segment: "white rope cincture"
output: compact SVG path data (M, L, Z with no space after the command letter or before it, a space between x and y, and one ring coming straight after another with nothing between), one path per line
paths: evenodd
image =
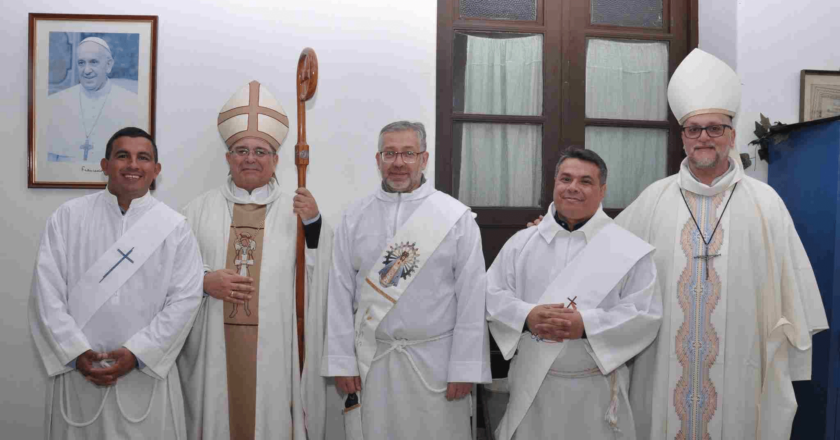
M118 408L122 416L128 421L135 424L143 422L150 414L156 391L156 386L152 388L152 392L148 406L143 416L139 418L132 418L127 415L121 404L119 394L119 390L116 384L107 387L105 394L96 413L91 420L84 422L75 422L71 420L67 413L70 406L69 399L69 392L64 391L67 387L67 383L65 376L71 373L61 374L59 379L62 383L59 385L60 391L60 408L62 416L67 424L76 427L87 427L96 421L100 416L104 408L108 396L113 387L115 390L115 396ZM65 404L68 408L65 410Z
M621 432L618 426L618 412L620 388L617 376L617 370L614 370L606 379L610 387L610 394L611 396L610 403L604 417L605 422L609 425L612 430L618 433ZM571 372L566 372L550 369L548 373L550 375L570 379L577 379L601 375L600 370L597 366L586 370Z
M411 340L401 339L385 340L377 339L377 342L387 343L391 344L389 348L379 355L373 358L371 364L384 357L393 351L396 351L404 354L408 359L412 367L419 377L426 389L435 393L442 393L446 392L447 388L433 388L426 380L421 373L412 356L405 348L409 346L418 345L424 343L440 340L453 336L453 332L449 332L432 338L420 340Z
M137 424L143 422L149 415L153 404L157 386L153 386L152 392L149 403L145 412L143 416L138 419L135 419L128 416L121 405L119 389L117 388L117 384L113 385L115 389L115 396L117 403L117 405L123 417L130 422Z
M107 387L106 391L98 410L92 419L86 422L73 422L69 417L65 408L65 396L67 400L66 404L69 408L69 393L64 392L67 385L65 377L69 373L60 375L59 380L62 382L59 384L60 400L60 408L62 416L67 424L76 427L84 427L88 426L97 420L101 414L104 408L106 400L111 390L111 386Z

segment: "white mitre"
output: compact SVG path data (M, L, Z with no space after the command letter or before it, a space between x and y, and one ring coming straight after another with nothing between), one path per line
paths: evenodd
M287 115L282 107L271 92L257 81L252 81L234 94L221 110L218 119L218 129L228 149L241 139L248 137L253 137L265 140L277 151L289 131L289 123Z
M736 73L725 63L714 56L699 49L694 49L680 64L671 78L668 89L668 102L673 113L681 125L689 118L696 115L713 113L724 114L734 118L740 104L741 96L741 83Z

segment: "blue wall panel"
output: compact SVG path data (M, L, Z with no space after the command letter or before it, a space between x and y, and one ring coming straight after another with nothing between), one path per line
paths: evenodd
M840 305L837 277L840 258L838 237L840 172L840 120L801 128L787 133L788 138L779 140L770 146L769 184L776 190L785 202L814 269L831 329L817 334L814 338L812 377L811 382L795 382L794 387L799 406L794 423L792 439L836 439L835 413L840 409L837 404L840 361L838 354L838 336L840 332L840 314L832 313L834 304Z

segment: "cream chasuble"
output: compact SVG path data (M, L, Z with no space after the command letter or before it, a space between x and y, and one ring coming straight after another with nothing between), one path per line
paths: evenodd
M741 166L731 159L730 171L709 187L692 177L685 161L679 174L654 183L615 220L656 247L657 287L663 299L663 321L657 340L636 358L631 376L630 397L639 439L661 440L788 439L796 404L790 381L810 379L811 334L828 327L812 269L784 204L769 186L744 175Z
M240 305L235 309L228 303L206 295L198 317L178 361L181 370L186 372L182 377L185 400L188 437L218 440L240 438L252 430L254 439L324 439L326 432L326 405L342 407L338 393L327 392L325 379L319 376L326 312L326 279L331 253L332 233L326 222L322 223L318 249L306 249L307 270L305 315L306 329L306 361L302 376L298 366L294 289L295 243L298 218L293 211L292 197L282 192L274 179L266 186L250 193L237 189L229 178L227 184L200 196L188 204L184 212L198 239L206 270L232 269L255 278L259 294L253 296L248 305ZM257 233L264 218L264 229Z

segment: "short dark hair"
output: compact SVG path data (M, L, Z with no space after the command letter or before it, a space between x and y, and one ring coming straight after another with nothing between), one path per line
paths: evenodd
M136 138L140 137L149 140L152 145L153 149L154 162L158 164L158 150L154 139L145 131L136 127L125 127L114 133L106 144L105 159L111 160L110 158L115 140L122 137ZM150 186L150 190L156 190L156 181L153 180Z
M158 164L158 150L154 140L146 131L136 127L125 127L113 134L106 145L105 158L109 160L115 140L122 137L137 138L144 138L149 140L153 147L154 158L154 162Z
M603 159L598 154L591 150L584 149L578 146L572 146L562 153L555 169L555 179L558 174L560 166L565 159L576 159L597 165L599 169L600 179L600 184L602 185L606 184L608 172L607 166Z

